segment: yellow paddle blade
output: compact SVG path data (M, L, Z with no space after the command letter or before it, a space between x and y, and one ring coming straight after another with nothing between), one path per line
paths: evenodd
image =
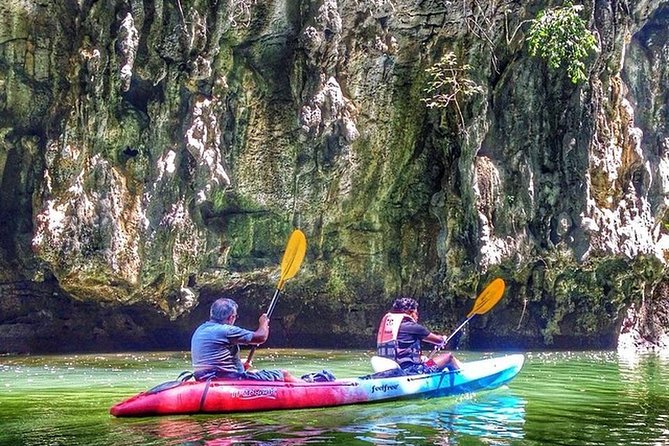
M288 241L281 264L281 275L277 288L281 290L285 282L285 281L295 276L301 265L306 253L306 238L302 230L296 229L292 233Z
M467 316L468 318L476 314L480 315L487 312L496 305L503 295L505 288L505 283L501 278L497 278L490 283L480 294L476 300L473 308Z

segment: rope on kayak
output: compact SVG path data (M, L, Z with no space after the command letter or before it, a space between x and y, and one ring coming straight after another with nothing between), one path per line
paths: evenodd
M439 382L437 388L440 389L442 388L442 384L444 380L444 379L448 374L449 380L449 388L453 388L455 384L455 374L460 372L458 371L460 370L450 370L446 369L441 371L441 374Z
M205 385L201 398L198 412L202 412L207 394L210 386L211 381L213 377L207 379Z
M191 379L192 378L194 378L194 376L193 372L188 371L184 371L178 375L177 380L178 381L184 382Z

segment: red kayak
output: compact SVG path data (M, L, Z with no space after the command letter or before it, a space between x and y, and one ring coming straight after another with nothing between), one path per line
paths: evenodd
M117 417L261 411L267 410L311 408L386 401L409 398L443 397L495 388L507 383L518 374L525 362L522 354L465 363L460 370L432 374L386 377L376 377L372 375L366 377L339 379L329 382L276 382L241 380L226 380L192 381L166 383L132 397L113 406L109 412Z

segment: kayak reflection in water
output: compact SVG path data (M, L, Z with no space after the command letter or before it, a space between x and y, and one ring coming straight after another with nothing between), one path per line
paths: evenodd
M398 363L404 373L409 374L437 373L447 367L451 370L461 369L461 363L450 353L441 354L429 359L423 360L421 346L422 341L434 344L441 348L445 347L446 336L435 334L418 322L418 303L414 298L404 297L395 300L391 309L381 320L377 336L377 355L392 360Z
M238 304L233 300L228 298L219 298L212 305L210 311L210 319L199 326L192 335L191 342L191 355L195 378L200 381L212 378L243 379L267 381L302 381L284 370L263 370L245 371L239 355L240 345L261 344L265 342L269 335L269 319L266 314L262 314L259 319L259 326L254 332L234 325L237 315Z
M525 412L526 400L511 393L485 395L451 403L433 399L426 400L404 401L376 406L367 405L328 409L327 416L306 420L303 411L274 412L261 418L254 414L239 414L234 417L188 417L148 419L142 422L123 424L123 428L156 438L168 439L170 444L288 444L292 445L313 444L332 444L332 438L337 438L340 444L354 443L385 444L404 444L409 437L419 444L506 444L524 439Z

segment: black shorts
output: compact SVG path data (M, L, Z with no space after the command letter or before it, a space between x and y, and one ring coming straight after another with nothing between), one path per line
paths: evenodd
M215 378L237 380L241 380L245 379L263 381L284 381L284 376L282 371L278 370L263 370L249 371L241 373L235 372L223 371L215 369L209 369L205 370L194 372L195 380L202 381Z

